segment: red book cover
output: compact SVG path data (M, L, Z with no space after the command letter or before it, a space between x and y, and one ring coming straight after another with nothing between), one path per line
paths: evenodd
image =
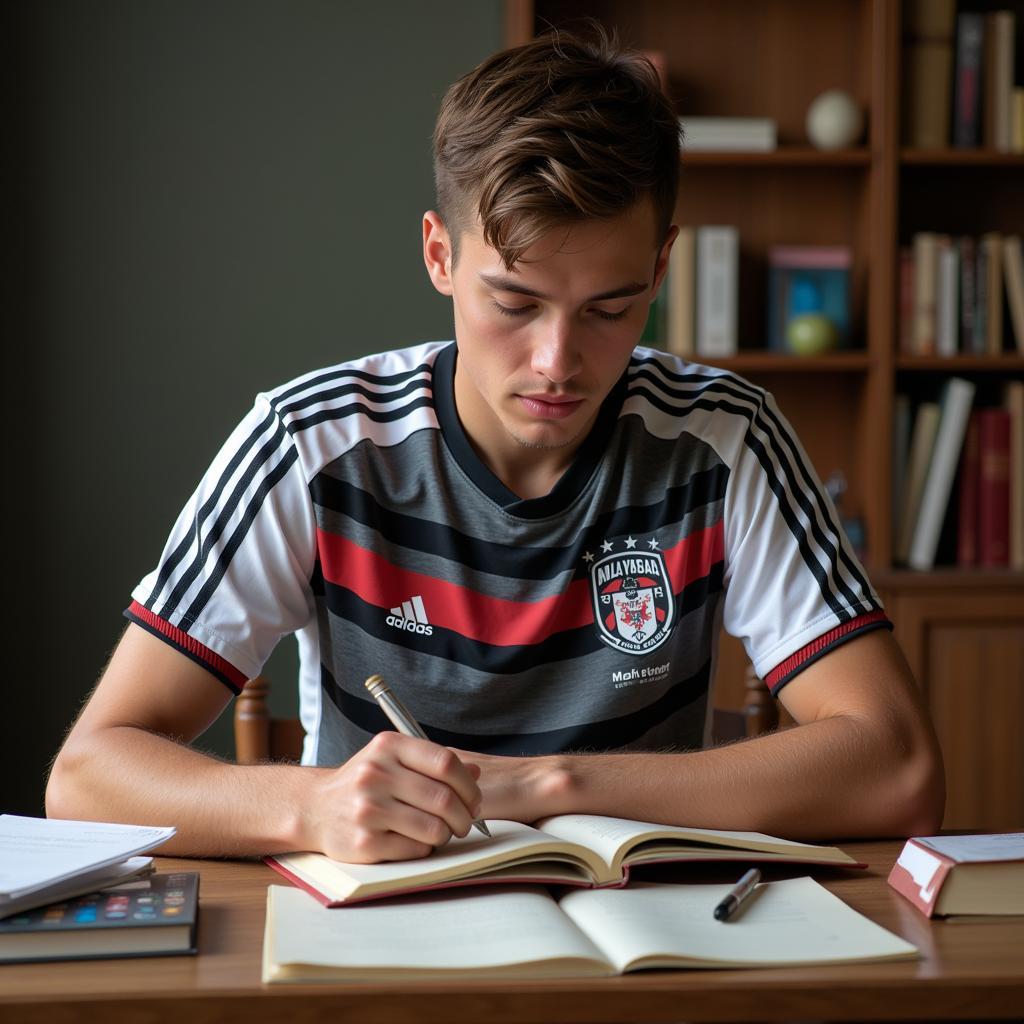
M1010 451L1010 413L1002 409L983 409L978 412L979 473L978 494L978 564L983 567L1003 567L1009 565L1009 526L1010 484L1009 473Z
M977 413L972 413L968 423L960 465L957 532L957 565L961 567L975 567L978 563L978 505L980 464L979 437Z
M908 839L888 877L888 884L907 899L928 918L934 915L936 903L936 898L947 876L955 863L952 859L937 851L924 846L914 839Z

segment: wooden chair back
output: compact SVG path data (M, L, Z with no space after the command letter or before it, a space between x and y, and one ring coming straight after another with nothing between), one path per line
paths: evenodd
M249 679L235 703L234 714L234 731L237 763L256 764L268 761L298 761L301 756L304 734L300 721L295 718L274 718L269 714L268 701L270 682L265 676ZM745 701L742 709L715 708L713 714L713 738L716 743L734 741L773 730L778 726L778 708L767 689L754 673L752 667L748 667L745 682Z

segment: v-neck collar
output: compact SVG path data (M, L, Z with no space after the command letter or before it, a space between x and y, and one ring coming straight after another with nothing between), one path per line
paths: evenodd
M577 450L572 462L549 493L537 498L523 499L510 490L479 457L467 437L457 414L454 389L457 347L454 341L440 351L435 360L432 373L432 388L435 409L445 442L458 464L480 490L508 513L526 519L545 518L564 510L576 499L592 476L606 449L616 424L627 387L627 372L623 373L602 404L597 417L587 436Z

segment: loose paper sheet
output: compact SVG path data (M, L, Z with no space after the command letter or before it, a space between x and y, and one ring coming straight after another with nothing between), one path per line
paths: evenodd
M175 835L175 827L158 827L26 817L0 814L0 901L14 898L93 869L118 862L157 846Z

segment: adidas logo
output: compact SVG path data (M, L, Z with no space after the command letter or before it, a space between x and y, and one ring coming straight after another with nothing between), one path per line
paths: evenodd
M388 625L398 629L428 636L432 635L433 629L429 623L421 596L414 596L410 600L402 602L401 606L392 608L386 620Z

